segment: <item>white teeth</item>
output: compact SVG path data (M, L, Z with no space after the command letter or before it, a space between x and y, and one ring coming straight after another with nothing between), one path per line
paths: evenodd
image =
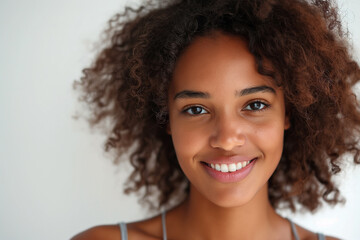
M224 164L221 164L221 172L228 172L228 165Z
M229 171L230 172L235 172L236 170L236 164L234 163L231 164L230 163L228 167Z
M212 168L218 171L225 172L223 173L230 172L234 172L243 168L247 166L251 161L245 161L241 162L228 164L210 164L211 168Z
M237 164L237 170L240 170L242 168L242 164L243 163L239 162Z
M220 165L219 164L215 164L215 170L220 171L221 169Z

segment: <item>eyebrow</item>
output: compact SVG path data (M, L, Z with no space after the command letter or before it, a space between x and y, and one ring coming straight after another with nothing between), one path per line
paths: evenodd
M251 94L259 92L269 92L275 94L276 94L276 92L274 88L264 85L262 86L258 86L244 89L240 91L236 91L235 95L238 96L242 96Z
M210 94L206 92L195 91L185 90L178 93L174 96L174 101L175 99L184 98L210 98Z
M177 99L196 98L201 98L205 99L210 98L210 94L206 92L197 91L185 90L175 94L174 99L174 100ZM242 89L241 91L237 91L235 92L235 96L243 96L256 93L259 92L269 92L275 94L276 94L276 92L274 88L264 85L263 86L259 86Z

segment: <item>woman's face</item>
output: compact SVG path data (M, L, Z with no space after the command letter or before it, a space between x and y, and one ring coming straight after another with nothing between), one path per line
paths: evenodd
M284 96L282 90L274 85L271 79L259 74L256 70L254 57L249 51L246 42L240 38L219 33L212 35L195 39L178 60L169 90L168 98L169 116L170 120L168 130L172 137L174 146L180 166L194 188L206 198L217 205L226 207L242 205L251 200L259 190L267 188L267 182L277 166L283 150L283 131L289 127L288 119L285 114Z

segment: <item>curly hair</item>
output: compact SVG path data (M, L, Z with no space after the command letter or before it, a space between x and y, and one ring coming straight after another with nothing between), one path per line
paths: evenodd
M206 36L215 31L243 37L247 40L249 49L255 58L258 72L272 78L278 86L283 87L287 112L290 116L291 128L285 132L283 153L282 158L268 185L269 200L274 208L284 207L296 212L298 203L301 208L311 211L315 210L324 202L335 205L343 200L332 176L341 171L341 164L348 155L352 156L355 163L360 163L358 142L360 121L359 107L353 89L360 78L360 67L353 59L347 39L347 32L343 30L336 5L332 1L322 0L216 0L167 0L160 3L149 2L136 9L127 7L123 13L115 15L110 21L105 33L108 42L90 67L83 70L83 76L74 86L81 91L81 100L88 104L92 113L90 121L93 126L103 122L111 123L105 147L105 151L115 151L114 163L118 163L121 157L127 152L133 169L126 184L126 193L143 191L139 199L155 208L170 206L172 202L187 196L189 184L178 163L171 137L165 132L168 120L167 99L168 88L177 59L196 36ZM271 69L267 66L266 62L271 62Z

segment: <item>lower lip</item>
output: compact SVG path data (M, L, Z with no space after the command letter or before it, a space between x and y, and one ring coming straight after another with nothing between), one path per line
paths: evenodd
M256 161L256 159L255 158L252 162L245 167L241 169L234 172L221 172L216 170L205 164L202 164L209 175L215 179L220 182L227 183L238 182L247 177L248 175L251 171Z

